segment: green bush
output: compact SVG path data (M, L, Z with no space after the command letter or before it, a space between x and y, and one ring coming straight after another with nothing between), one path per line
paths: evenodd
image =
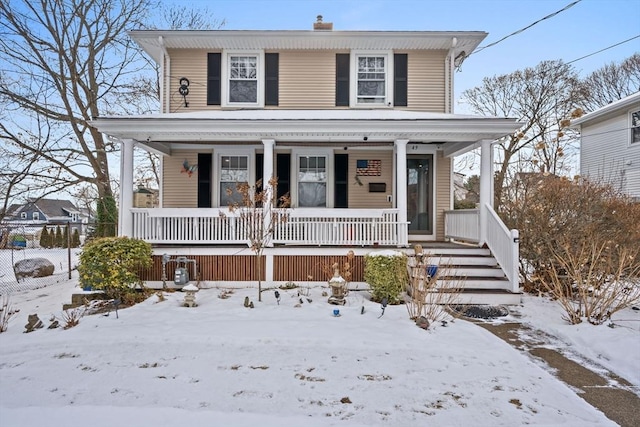
M365 256L364 280L371 286L373 300L379 302L386 297L389 304L398 304L402 301L401 294L406 288L408 283L407 264L407 258L406 254L399 252L385 252L371 252Z
M111 298L124 298L129 300L128 295L136 291L136 287L142 287L142 282L138 275L138 269L151 267L152 261L152 252L150 244L141 240L124 237L108 237L96 239L85 245L80 255L80 264L78 268L80 276L80 282L83 287L90 286L97 290L102 290Z
M75 229L74 230L71 239L71 246L72 248L76 248L80 247L81 244L79 232L77 228Z

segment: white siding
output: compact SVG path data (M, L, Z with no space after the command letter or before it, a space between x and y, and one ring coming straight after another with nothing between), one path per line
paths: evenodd
M627 192L631 196L640 197L640 143L630 144L629 116L627 111L622 111L618 116L595 123L586 123L582 125L581 134L580 174L593 181L611 184L617 189Z

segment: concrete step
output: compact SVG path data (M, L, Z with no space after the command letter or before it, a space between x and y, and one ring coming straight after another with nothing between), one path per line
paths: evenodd
M465 291L460 294L458 298L458 304L487 305L519 305L522 301L522 293L514 293L498 289L488 289L479 291L475 290L471 291Z

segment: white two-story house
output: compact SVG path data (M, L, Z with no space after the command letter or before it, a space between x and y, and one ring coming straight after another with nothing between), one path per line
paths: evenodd
M573 121L572 126L580 130L580 174L593 181L611 185L617 190L630 196L640 200L640 91L620 100L611 103L599 109L589 113Z
M356 252L352 281L362 281L362 258L369 251L387 247L410 251L414 243L460 267L456 273L465 277L466 289L484 293L468 300L495 302L518 302L517 233L506 229L491 207L491 143L521 127L514 119L453 114L454 70L487 37L485 32L396 31L337 31L319 18L313 30L299 31L133 31L129 34L161 68L162 111L153 115L97 118L92 122L99 130L122 141L122 189L133 188L133 146L162 155L162 177L159 208L133 208L131 192L121 191L119 234L143 239L153 243L157 261L147 280L160 280L160 255L184 255L196 260L200 281L216 283L257 281L257 268L239 220L228 208L234 197L226 192L240 182L279 180L272 202L287 193L291 201L286 223L277 225L262 258L262 281L328 281L321 267L352 249ZM481 197L479 209L453 212L453 157L481 146ZM489 260L483 271L475 267L479 255ZM450 244L453 239L473 243L473 247Z

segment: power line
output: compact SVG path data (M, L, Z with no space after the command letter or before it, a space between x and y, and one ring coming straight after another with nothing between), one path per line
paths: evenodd
M503 41L513 36L523 32L528 29L545 20L555 16L564 11L572 7L578 3L583 0L576 0L563 8L540 19L527 26L512 33L504 37L497 41L481 47L477 48L472 54L477 53L487 48L494 46Z
M614 44L599 50L586 55L581 57L565 63L566 64L570 64L594 55L600 53L604 51L620 45L626 43L635 39L640 38L640 34L620 42Z

